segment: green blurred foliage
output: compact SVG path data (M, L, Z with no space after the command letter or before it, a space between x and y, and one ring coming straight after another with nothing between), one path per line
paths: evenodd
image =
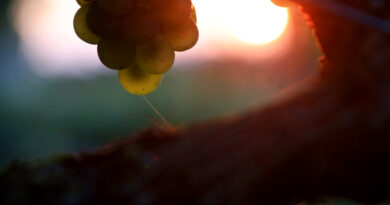
M158 121L152 111L141 97L128 94L120 85L116 76L102 76L90 79L64 78L43 79L35 76L27 71L18 76L18 83L24 84L12 86L6 93L2 93L2 100L0 104L0 128L2 132L0 149L2 149L1 162L14 157L22 157L22 159L34 159L60 151L67 152L71 151L86 150L115 139L126 136L140 129L151 125L153 121ZM188 71L184 72L172 72L166 76L163 83L159 89L148 97L168 120L174 124L183 124L217 117L242 110L250 104L262 101L260 95L253 95L255 88L248 90L242 90L237 86L215 80L202 80L206 74L200 71L196 72ZM261 94L262 90L258 88L257 92Z

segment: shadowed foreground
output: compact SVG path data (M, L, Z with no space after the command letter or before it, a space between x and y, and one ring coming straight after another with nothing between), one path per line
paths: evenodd
M0 204L293 204L303 200L312 200L324 196L348 198L371 204L390 199L390 39L388 35L308 5L303 5L304 12L308 14L308 22L312 25L324 54L322 61L321 75L313 87L285 101L260 110L256 110L233 119L227 119L179 129L174 133L162 129L152 128L122 141L111 144L93 153L86 153L75 156L62 156L45 163L34 164L14 162L0 178ZM390 3L382 1L374 6L370 0L338 0L383 19L390 19Z

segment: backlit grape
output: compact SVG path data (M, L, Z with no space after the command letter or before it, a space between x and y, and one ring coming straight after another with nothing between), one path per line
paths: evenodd
M100 9L96 1L89 4L91 5L89 10L87 14L87 23L91 30L101 37L105 38L109 38L113 39L118 38L123 35L123 18L106 14Z
M157 6L155 13L156 12L162 21L164 25L169 25L181 20L189 16L191 12L191 6L192 4L190 0L156 0Z
M191 19L187 18L185 20L181 22L170 27L165 27L163 31L163 35L165 35L170 41L175 51L184 51L189 49L193 47L197 42L199 37L199 33L198 29L196 25Z
M131 10L134 6L135 4L135 0L96 0L99 6L106 14L115 15L121 15L125 14Z
M82 6L83 6L92 2L93 1L95 0L76 0L79 5Z
M138 46L136 52L136 61L139 66L145 73L152 74L161 74L166 72L170 69L174 62L175 56L174 50L169 40L161 36L159 36L152 41Z
M142 8L139 8L131 14L126 17L124 21L124 38L128 41L130 42L143 43L153 40L159 32L160 28L160 24L158 19L152 12Z
M142 8L150 10L151 9L156 9L157 7L157 0L138 0L136 4L138 6Z
M88 26L87 23L87 13L90 7L89 5L85 5L80 8L75 15L73 23L74 23L74 29L78 37L84 41L91 44L96 44L99 42L100 38L99 36L92 31L91 30Z
M145 95L150 93L154 91L160 84L163 76L162 74L154 75L144 73L136 64L133 64L133 65L125 69L119 71L118 74L121 85L129 92L135 95Z
M98 54L99 58L103 64L109 68L114 69L123 69L129 66L133 63L135 56L135 46L132 46L125 43L121 41L103 38L104 39L101 39L98 45Z

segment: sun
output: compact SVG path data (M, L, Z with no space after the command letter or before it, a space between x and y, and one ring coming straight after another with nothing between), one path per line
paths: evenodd
M276 39L282 34L286 27L288 22L288 11L286 8L282 8L275 5L269 0L227 0L224 7L225 11L225 24L238 39L250 44L263 44L271 42Z

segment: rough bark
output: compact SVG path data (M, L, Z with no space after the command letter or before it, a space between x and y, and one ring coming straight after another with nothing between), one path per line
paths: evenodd
M43 164L15 163L0 177L0 204L188 204L289 204L324 196L344 197L368 203L373 203L389 199L390 195L390 42L389 35L309 5L304 5L303 10L307 15L323 52L321 75L314 87L282 102L232 118L179 129L174 133L156 128L151 128L127 139L109 145L93 153L64 156ZM390 19L390 3L386 1L354 0L338 0L343 3L384 19Z

